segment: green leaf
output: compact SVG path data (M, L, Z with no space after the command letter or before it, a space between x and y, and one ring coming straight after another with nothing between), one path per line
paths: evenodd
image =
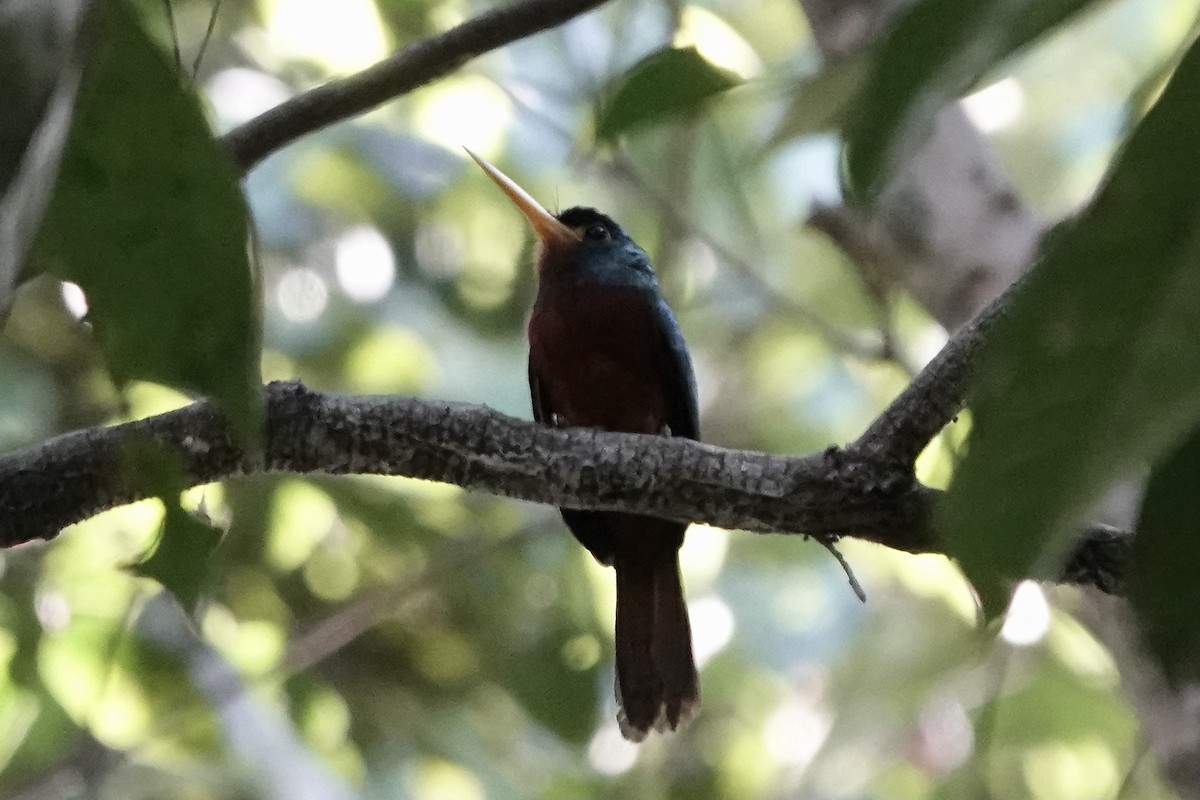
M208 580L213 555L221 540L222 532L182 509L174 499L162 498L166 512L156 547L148 558L130 568L135 574L155 580L171 593L189 614L194 611Z
M213 555L222 537L222 532L182 509L179 503L180 492L187 486L178 456L154 439L132 439L121 449L118 468L128 483L145 487L162 501L165 509L165 517L154 549L146 559L130 567L135 574L156 580L173 595L189 613L194 610L207 579Z
M1155 458L1193 426L1200 415L1200 172L1200 44L1193 44L1159 100L1131 137L1097 198L1081 218L1048 241L1043 257L982 355L973 403L974 423L968 454L956 474L945 508L947 544L978 589L988 612L998 612L1006 595L1002 582L1026 577L1052 577L1057 570L1081 514L1116 480Z
M531 646L516 653L510 652L497 661L495 672L533 719L566 741L579 744L587 741L595 730L598 714L596 680L599 669L595 666L584 670L573 670L566 665L563 658L563 649L579 632L569 628L557 626L544 632Z
M969 88L986 70L1090 4L1093 0L921 0L908 9L880 47L868 80L858 96L845 131L847 155L847 181L852 191L868 199L880 190L891 167L922 139L936 112Z
M1132 571L1129 589L1129 599L1142 622L1140 630L1167 673L1175 679L1195 679L1200 676L1200 616L1195 612L1200 606L1200 507L1200 427L1197 427L1178 449L1163 461L1152 474L1142 506L1132 553Z
M709 62L693 47L680 49L667 48L650 55L634 66L617 81L608 100L597 115L596 134L598 140L611 140L625 133L693 113L707 100L742 83L741 77Z
M792 139L837 129L843 125L858 95L867 82L874 50L863 49L824 67L819 73L797 84L783 117L767 145L768 150Z
M168 59L153 45L124 0L109 0L100 9L100 40L89 65L44 233L59 276L80 284L88 298L91 320L113 376L120 385L135 378L154 381L212 397L227 411L239 432L251 436L259 418L258 324L253 281L247 249L247 211L234 165L211 133L194 90L183 88Z

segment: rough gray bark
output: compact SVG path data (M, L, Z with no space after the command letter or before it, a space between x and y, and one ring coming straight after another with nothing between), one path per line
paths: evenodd
M0 459L0 546L54 537L62 527L112 507L155 495L164 482L135 468L134 450L152 442L178 457L184 483L189 486L256 472L311 474L390 474L447 482L475 490L566 507L627 511L761 532L794 532L829 541L848 535L909 552L941 552L934 521L939 492L915 482L910 464L897 463L883 433L876 432L846 447L802 456L785 456L727 449L689 440L581 429L558 429L513 418L483 407L395 397L347 397L311 392L298 382L276 382L264 388L266 431L260 452L243 451L222 417L208 401L134 423L75 432ZM1120 592L1129 535L1099 526L1086 532L1062 579ZM924 410L902 398L890 411L905 431L904 412L919 414Z
M790 530L820 535L855 534L915 552L937 549L926 518L934 493L903 476L837 450L797 457L725 449L689 440L551 427L516 419L483 407L395 397L346 397L311 392L297 382L278 383L265 388L267 429L262 453L253 456L239 448L220 414L207 401L138 422L69 434L0 460L0 543L6 546L53 536L64 526L105 509L149 496L158 484L131 466L130 448L152 440L178 456L188 486L252 472L401 475L458 484L469 489L562 506L631 511L761 531Z

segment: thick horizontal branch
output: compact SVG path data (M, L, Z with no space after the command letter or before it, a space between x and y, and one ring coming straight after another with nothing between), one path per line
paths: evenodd
M562 430L506 416L485 407L394 397L348 397L311 392L296 381L266 386L266 436L262 453L251 457L238 448L221 416L207 401L141 421L69 434L0 459L0 544L7 546L56 535L61 528L107 509L149 496L146 482L124 467L130 448L152 441L177 454L189 486L253 472L305 474L386 474L440 481L499 495L567 507L624 511L762 532L793 532L829 539L848 535L909 552L939 552L939 541L931 522L938 493L896 471L835 448L805 456L784 456L722 448L688 440L580 429ZM1123 553L1113 553L1112 535L1106 535L1103 552L1085 543L1065 578L1119 589Z
M797 457L727 449L688 440L580 429L558 429L510 417L485 407L389 396L351 397L312 392L297 382L274 382L265 388L266 436L261 457L251 457L239 449L221 415L207 401L138 422L72 433L0 460L0 545L53 537L63 527L108 508L147 497L146 482L122 465L131 463L130 447L153 440L177 455L189 486L252 472L397 475L456 484L468 489L566 507L619 510L765 532L780 530L832 536L854 534L916 553L934 548L925 515L932 492L905 478L879 472L866 463L847 460L839 450Z
M334 123L348 119L454 71L473 58L530 35L555 27L602 4L605 0L527 0L506 7L490 10L441 34L403 48L387 59L363 71L343 79L332 81L302 93L225 134L224 142L240 170L247 172L268 155L303 136Z

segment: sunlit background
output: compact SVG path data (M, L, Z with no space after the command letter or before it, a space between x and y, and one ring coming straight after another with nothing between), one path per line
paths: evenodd
M971 590L945 558L905 556L849 541L842 547L869 599L860 604L832 556L808 540L693 527L681 556L703 686L703 713L686 731L633 746L620 739L612 696L612 579L567 534L554 510L402 479L260 477L192 490L188 501L228 529L193 630L153 583L122 569L151 547L162 511L152 501L117 510L71 528L51 544L0 554L0 795L33 798L413 797L422 800L543 797L916 798L985 797L1075 800L1166 797L1107 653L1072 616L1073 591L1021 584L997 637L982 635ZM817 51L795 0L689 3L621 0L564 27L475 60L450 77L274 154L246 178L263 269L264 379L299 378L315 389L461 400L529 417L522 326L534 295L530 237L519 215L462 153L464 144L499 165L551 209L590 204L615 216L650 253L696 358L705 439L721 445L800 454L852 439L908 379L905 366L834 342L810 321L815 314L852 342L878 337L881 315L855 266L803 222L813 204L838 200L839 141L819 133L764 150L794 85L817 70ZM1050 220L1069 213L1090 195L1129 117L1196 17L1197 3L1178 0L1116 0L1008 62L963 101L970 119L993 140L1025 199ZM399 46L447 29L488 6L435 0L225 0L197 81L222 132L314 85L368 66ZM122 405L88 336L87 299L77 285L40 282L25 289L0 342L0 450L14 450L71 428L150 415L188 401L161 386L135 384ZM629 136L618 149L594 145L593 114L604 86L644 55L675 40L750 80L699 117ZM923 364L946 337L913 302L900 298L894 324L907 364ZM197 50L209 17L209 2L173 0L185 63ZM966 418L922 455L921 478L945 485ZM170 46L162 2L143 0L148 25Z

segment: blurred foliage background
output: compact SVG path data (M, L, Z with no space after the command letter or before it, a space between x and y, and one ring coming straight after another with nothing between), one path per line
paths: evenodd
M216 553L194 559L198 602L190 621L157 583L129 568L152 552L165 515L157 500L111 511L73 527L51 543L0 553L0 796L26 798L697 798L1035 798L1042 800L1168 797L1107 653L1072 616L1075 591L1024 586L999 638L982 635L969 585L944 557L911 557L847 541L844 550L869 595L859 604L831 556L810 541L693 527L681 556L703 684L704 712L687 730L633 747L620 739L613 712L611 576L569 538L554 510L402 479L255 477L188 491L185 502L227 530ZM264 380L299 378L312 387L349 393L396 393L480 403L527 418L523 324L535 290L529 234L509 203L461 153L465 144L508 172L551 209L590 204L616 217L650 253L696 359L705 439L724 446L800 454L852 439L946 339L946 333L902 295L887 314L855 265L804 221L814 205L839 200L839 136L833 127L776 136L797 87L820 78L818 52L795 0L624 1L470 63L452 76L272 155L244 180L261 262ZM1001 63L965 100L970 119L994 141L1022 196L1052 221L1088 199L1145 94L1176 56L1199 11L1192 0L1109 0ZM446 29L488 7L464 0L224 0L195 80L216 130L225 131L309 87L371 65L393 49ZM23 286L0 339L0 451L14 451L70 429L151 415L189 401L155 382L114 385L86 321L87 299L75 285L44 277ZM669 44L690 46L733 85L696 113L637 128L606 116L614 88L640 60ZM184 72L199 52L213 5L203 0L171 0ZM921 478L944 486L961 431L950 430L920 460ZM169 60L174 36L162 1L140 0L140 19ZM899 343L893 355L874 346L887 335Z

